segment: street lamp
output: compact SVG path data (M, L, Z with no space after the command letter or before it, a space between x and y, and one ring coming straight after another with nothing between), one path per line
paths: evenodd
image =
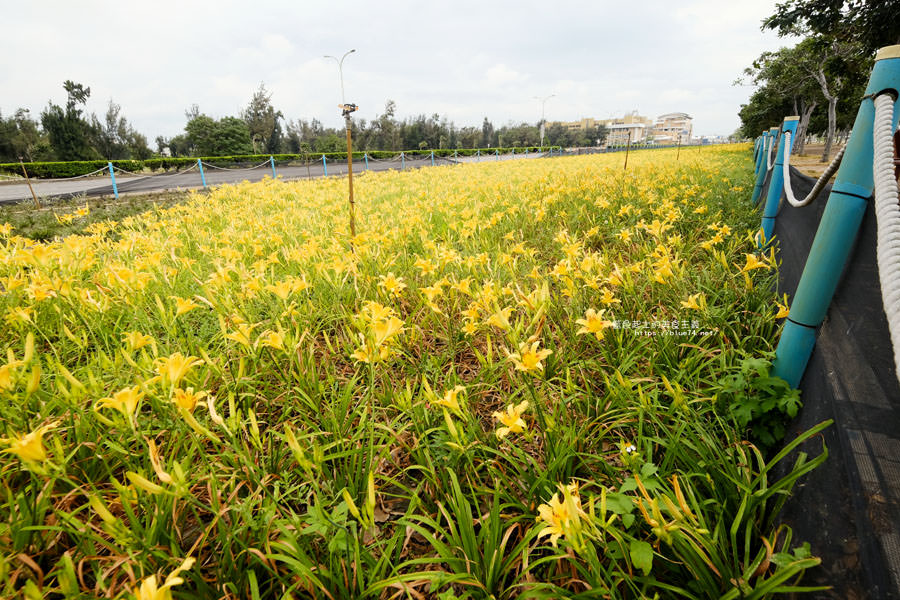
M543 98L535 96L534 99L540 100L542 103L542 107L540 127L540 146L543 147L544 136L545 128L545 107L547 100L557 95L552 94Z
M333 56L327 55L324 57L333 59L338 63L341 86L341 90L342 98L339 107L345 120L346 130L347 153L348 169L348 188L350 219L351 243L351 249L353 246L353 239L356 235L355 226L355 205L353 193L352 148L351 121L351 114L359 108L353 103L348 104L345 100L342 67L344 59L350 54L356 52L355 48L344 53L340 60Z
M342 100L342 104L346 103L345 102L344 93L344 87L342 71L342 65L344 60L349 54L354 53L357 49L352 49L343 54L340 60L330 55L325 55L324 58L330 58L334 60L338 63L341 84Z

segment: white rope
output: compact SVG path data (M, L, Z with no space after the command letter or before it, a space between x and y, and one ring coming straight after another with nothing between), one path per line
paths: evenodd
M898 204L898 185L895 176L893 161L893 112L894 98L886 92L874 98L875 114L873 133L874 147L873 171L875 186L875 210L877 221L877 262L882 291L883 306L887 319L894 352L894 362L897 376L900 380L900 204Z
M248 171L257 169L265 165L269 165L269 159L258 165L252 167L238 168L234 168L220 167L201 161L203 165L209 168L221 170L226 171Z
M832 161L814 185L806 197L802 200L798 201L795 196L792 188L790 174L790 160L792 144L792 135L790 131L786 131L784 134L785 153L784 151L783 174L785 195L789 203L795 207L802 207L806 206L816 199L824 187L838 168L845 152L846 144L840 149Z
M777 136L770 136L769 145L767 153L767 171L771 171L774 165L774 161L772 155L772 150L776 144Z
M104 167L95 171L81 175L71 177L61 178L50 178L46 179L34 178L35 183L41 183L63 181L69 181L77 179L85 178L103 172L108 172L108 167Z

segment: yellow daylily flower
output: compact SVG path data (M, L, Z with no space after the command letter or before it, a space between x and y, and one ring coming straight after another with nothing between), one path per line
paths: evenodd
M375 345L379 347L401 332L403 328L403 321L396 317L392 317L378 322L372 325L372 330L375 337Z
M120 412L129 420L131 420L141 399L145 396L138 385L133 387L125 388L113 394L113 396L100 399L97 403L97 408L111 408Z
M23 462L30 463L43 463L46 459L46 452L43 445L43 436L48 432L58 427L59 421L55 421L44 425L26 434L18 435L13 435L12 437L0 439L0 443L8 445L2 452L17 455Z
M577 319L576 323L583 326L578 330L578 334L593 334L598 340L602 340L606 329L613 327L613 322L603 318L605 310L602 309L598 312L592 308L588 308L585 314L585 319Z
M135 351L152 343L154 338L136 331L132 331L124 335L124 341L131 351Z
M190 557L185 559L179 567L170 573L162 585L158 587L156 576L152 575L142 580L141 585L133 590L136 600L171 600L171 588L177 585L184 583L184 579L180 577L180 573L191 568L195 562L194 558Z
M530 344L527 342L522 342L519 346L519 352L509 354L509 359L515 364L515 369L527 372L534 370L543 370L542 360L551 354L552 350L546 349L538 350L539 341L535 341Z
M184 356L179 352L175 352L169 356L157 360L157 372L161 377L172 385L176 385L185 377L189 370L195 366L203 363L203 360L193 356Z
M178 406L189 412L192 412L199 400L206 396L206 391L199 391L195 393L193 387L187 387L186 389L176 388L172 398L173 402Z
M688 309L697 310L704 310L706 306L706 301L704 293L696 293L689 296L687 301L681 301L681 306Z
M755 254L751 253L745 253L746 264L744 266L740 271L746 272L754 269L763 268L769 268L769 264L764 261L759 259Z
M177 317L201 306L191 298L185 299L177 296L173 296L176 306L176 311L175 316Z
M268 331L263 334L259 337L258 342L260 345L272 348L278 350L283 350L284 348L283 341L284 343L284 336L280 332Z
M395 276L391 271L386 275L381 275L381 280L379 285L389 294L392 296L399 296L403 289L406 288L406 284L403 282L403 278Z
M556 548L559 538L571 532L585 514L581 507L580 498L576 487L573 483L568 486L559 486L563 494L563 500L558 499L559 493L554 493L550 500L538 507L538 521L543 523L544 527L539 533L538 538L550 535L550 543Z
M461 407L458 400L458 395L465 390L464 386L459 385L450 390L446 391L443 397L434 399L434 403L437 405L448 408L457 414L461 414Z
M522 415L529 406L529 401L523 401L517 405L509 404L505 412L495 411L491 416L504 425L496 430L496 436L501 440L511 433L522 433L527 427Z
M238 323L236 331L226 334L225 338L235 341L244 346L249 348L251 346L250 335L255 326L256 325L250 325L246 323Z

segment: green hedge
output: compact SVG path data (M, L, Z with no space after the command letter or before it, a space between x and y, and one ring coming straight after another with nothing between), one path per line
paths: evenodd
M106 168L108 161L102 160L88 161L46 162L29 162L24 164L29 176L38 179L75 177ZM129 172L179 170L196 164L198 158L176 157L160 157L144 160L115 160L111 161L114 166ZM517 148L462 149L433 149L435 157L474 156L478 154L491 155L499 151L502 155L513 152L522 154L540 151L539 147ZM219 166L253 166L268 160L270 156L257 154L209 157L200 157L206 163ZM276 154L271 156L279 163L290 162L320 161L323 153L306 153L304 154ZM401 151L354 151L353 156L354 160L362 161L365 154L374 159L398 158ZM15 175L22 175L20 163L0 163L0 172ZM429 157L433 150L407 150L403 152L406 157ZM325 159L338 160L346 160L347 152L324 153Z

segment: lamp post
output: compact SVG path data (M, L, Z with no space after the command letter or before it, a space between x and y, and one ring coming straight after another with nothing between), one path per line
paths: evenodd
M545 109L546 101L555 96L555 93L542 98L536 96L533 98L542 101L542 107L540 127L540 146L543 147L544 136L545 128Z
M355 227L355 203L353 193L352 149L351 118L351 114L358 109L357 105L351 103L347 104L345 100L342 66L344 59L350 54L356 52L355 48L344 53L340 60L333 56L327 55L324 57L333 59L338 63L341 86L341 90L342 98L339 107L345 120L347 149L348 175L348 189L350 220L351 244L351 249L356 234Z

